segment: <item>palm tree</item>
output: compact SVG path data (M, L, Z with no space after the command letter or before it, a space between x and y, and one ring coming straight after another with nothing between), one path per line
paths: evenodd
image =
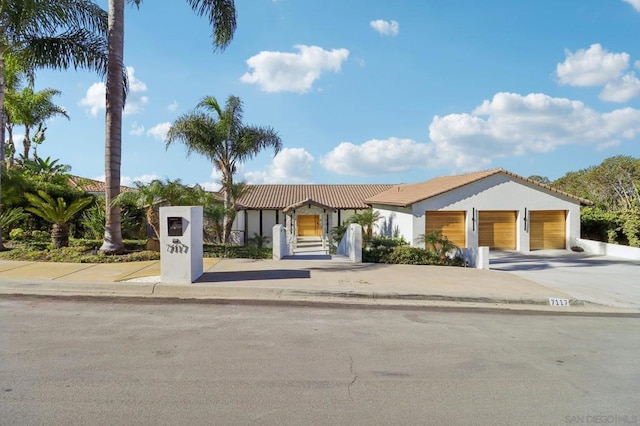
M381 219L380 213L377 211L374 212L373 209L368 209L350 217L348 221L351 223L356 223L361 225L365 231L365 236L369 242L373 237L373 228L377 226L377 222Z
M106 124L105 147L105 197L107 209L104 241L100 250L106 252L117 252L122 251L124 247L122 239L120 223L120 210L112 201L119 195L120 186L122 115L124 106L122 74L124 49L124 10L125 0L109 0L108 21L108 42L109 52L106 87ZM214 49L224 49L230 42L236 29L236 13L234 0L187 0L188 4L198 16L207 16L212 28L212 35ZM129 0L139 7L143 0Z
M22 163L25 171L32 174L42 176L48 179L50 179L58 176L67 177L67 173L72 169L69 165L58 163L59 159L52 160L50 157L43 159L39 157L34 157L34 160L22 158Z
M65 69L72 67L93 69L102 73L106 69L107 59L107 46L106 42L107 20L107 13L90 0L0 0L0 169L4 167L5 115L4 111L5 91L4 73L5 61L12 58L21 64L24 72L32 76L35 69L42 68ZM0 229L0 249L4 248Z
M441 262L444 262L451 251L459 251L458 247L439 231L434 231L426 234L421 234L414 240L418 244L424 244L427 251L434 253Z
M43 219L48 222L52 223L52 230L51 234L52 244L54 248L67 247L69 243L68 238L68 224L72 218L86 207L93 201L93 197L85 197L79 198L68 205L62 197L58 197L55 201L49 194L43 191L38 191L38 195L27 193L24 194L31 206L26 208L27 211Z
M132 191L121 192L114 200L114 204L119 207L124 204L130 204L146 209L146 217L147 221L155 233L155 239L159 239L160 231L159 211L158 209L160 205L178 206L185 205L199 205L203 204L206 196L205 192L200 186L190 187L182 184L180 180L178 179L172 181L168 179L164 181L157 179L148 183L134 182L136 189Z
M35 126L39 126L40 132L43 133L42 126L45 121L57 115L65 116L68 120L69 117L65 109L53 103L52 97L61 94L59 90L49 88L34 92L33 87L25 87L19 92L7 93L5 101L5 107L13 125L24 125L23 153L22 155L24 159L28 159L31 146L31 129Z
M228 213L233 204L233 178L239 164L253 157L266 148L272 147L276 155L281 148L282 144L279 136L272 128L247 125L243 124L243 107L240 98L230 95L227 100L224 111L220 106L215 98L211 96L207 96L199 103L194 111L178 118L171 127L167 135L167 147L177 141L184 143L187 148L187 156L194 152L204 156L211 160L215 168L222 173L222 189L224 193L225 221L225 228L224 241L228 243L233 219Z

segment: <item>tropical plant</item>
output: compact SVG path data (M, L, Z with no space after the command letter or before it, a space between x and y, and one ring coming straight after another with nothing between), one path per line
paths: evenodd
M107 95L106 101L105 170L105 196L107 208L104 241L101 247L102 252L119 252L123 250L123 244L120 223L120 210L113 202L120 192L121 139L122 135L122 117L124 106L122 71L123 67L124 45L124 10L125 0L109 0L108 39L109 52L107 72L106 91ZM236 12L233 0L187 0L187 3L198 16L207 16L212 28L212 36L214 48L223 50L230 42L236 29ZM138 7L143 0L129 0Z
M377 226L377 222L381 219L381 214L377 211L373 211L373 209L368 209L361 212L355 214L348 219L349 223L355 223L359 224L363 227L365 240L370 241L373 237L373 228Z
M25 220L28 216L24 209L20 207L15 207L17 208L5 209L0 216L0 226L3 229L8 229L14 224Z
M177 206L184 205L202 205L207 202L207 197L205 191L199 186L190 187L182 184L179 179L173 180L168 179L164 181L156 179L148 183L134 182L135 188L133 191L128 191L120 193L113 202L116 206L121 207L125 204L131 204L146 209L146 220L153 230L155 234L155 239L159 238L160 232L159 209L161 205Z
M222 175L222 192L224 193L225 223L224 241L228 243L233 222L233 218L230 213L234 203L234 178L238 165L252 158L266 148L273 148L276 155L281 148L281 140L277 133L270 127L262 127L243 124L243 107L240 98L230 95L223 110L214 97L207 96L199 103L194 111L180 117L173 123L167 135L167 147L176 142L183 142L187 148L187 155L195 152L208 158Z
M66 201L60 196L55 201L50 195L43 191L38 191L38 195L27 193L24 195L31 205L26 210L52 224L51 239L54 248L67 247L69 244L69 233L68 224L72 218L85 208L93 201L93 197L88 197L78 198L68 205Z
M47 120L55 116L60 115L69 118L65 109L55 104L51 98L62 93L58 90L49 88L35 92L32 87L24 87L20 92L8 92L5 101L5 107L13 125L24 125L23 151L22 155L24 159L28 159L32 142L31 141L31 129L37 125L41 135L44 131L42 125Z
M1 31L0 36L0 168L4 167L5 129L5 116L4 112L5 96L5 63L14 60L19 63L24 73L32 76L34 71L39 68L67 69L71 67L78 68L86 68L104 72L107 64L107 46L106 42L107 22L107 13L90 0L0 0ZM3 249L2 234L0 228L0 249Z
M70 165L60 164L58 159L52 160L49 156L45 159L35 156L33 160L21 157L21 162L25 172L34 175L39 175L49 179L58 176L68 178L68 173L71 169Z
M455 251L457 256L459 248L445 236L443 235L441 231L435 231L428 233L419 235L415 240L416 244L424 244L427 251L433 253L441 262L445 262L450 253Z
M248 240L249 244L254 245L258 248L261 249L269 243L270 239L270 237L256 233L254 233L254 236Z
M80 223L84 231L83 235L88 239L102 240L104 235L105 225L105 203L104 198L97 198L94 203L82 213L81 219ZM121 205L122 209L121 217L122 231L123 238L128 239L134 239L144 237L144 212L139 208L133 205L125 203Z

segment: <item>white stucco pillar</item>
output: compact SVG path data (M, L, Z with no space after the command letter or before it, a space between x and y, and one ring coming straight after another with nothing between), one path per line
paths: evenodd
M171 283L194 283L203 273L203 206L173 206L160 208L160 229L161 281Z

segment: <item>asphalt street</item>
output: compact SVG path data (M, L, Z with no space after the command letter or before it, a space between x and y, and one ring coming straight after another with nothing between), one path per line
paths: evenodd
M445 312L422 310L375 310L192 304L90 302L16 298L0 300L0 424L274 424L367 424L584 424L599 419L640 423L640 319L634 318Z

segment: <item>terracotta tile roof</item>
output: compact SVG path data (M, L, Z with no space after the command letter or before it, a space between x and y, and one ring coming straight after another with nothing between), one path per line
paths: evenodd
M458 175L437 177L425 182L413 184L399 185L364 200L368 204L379 204L406 207L420 201L448 192L469 184L499 173L504 174L540 187L575 200L583 204L592 204L590 201L567 193L556 189L552 187L532 180L507 171L501 168Z
M363 200L395 186L391 184L293 184L266 184L264 185L249 185L249 192L238 200L239 209L266 209L281 210L306 200L312 200L319 204L331 207L335 209L365 209L369 207Z
M69 178L69 184L73 187L78 188L85 191L89 193L105 193L105 183L101 181L96 180L77 176L71 175ZM121 186L120 189L121 192L134 190L132 188L125 186Z

